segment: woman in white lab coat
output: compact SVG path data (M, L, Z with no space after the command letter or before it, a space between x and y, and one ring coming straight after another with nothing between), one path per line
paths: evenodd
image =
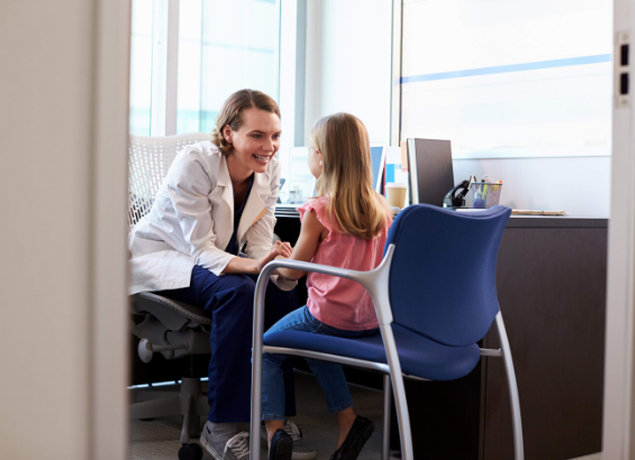
M210 340L211 356L209 368L209 419L201 436L201 444L216 458L240 459L246 444L246 436L238 433L237 422L249 422L252 318L255 280L264 265L277 256L290 256L291 249L288 243L272 243L275 205L279 194L280 166L275 154L280 144L280 111L275 101L263 93L253 90L241 90L230 96L219 113L213 139L188 146L175 157L150 211L133 229L130 236L132 275L132 292L157 291L168 297L203 306L212 317ZM298 306L293 282L272 278L267 289L267 322L271 324ZM295 414L292 380L288 378L287 416ZM297 442L297 449L304 449L293 458L315 459L315 451Z

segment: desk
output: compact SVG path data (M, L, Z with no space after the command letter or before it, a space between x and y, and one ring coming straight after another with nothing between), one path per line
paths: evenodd
M515 216L510 219L502 239L498 260L497 281L499 300L506 324L517 373L527 460L561 460L601 451L604 356L607 236L607 219L564 217L535 217ZM427 459L513 459L511 423L507 390L502 363L496 359L483 360L470 375L453 382L406 382L412 426L415 456ZM282 239L295 243L300 227L299 218L288 209L278 213L276 232ZM350 373L352 380L380 388L377 375ZM484 339L484 346L496 347L496 334L489 333ZM397 427L393 420L391 447L398 448Z

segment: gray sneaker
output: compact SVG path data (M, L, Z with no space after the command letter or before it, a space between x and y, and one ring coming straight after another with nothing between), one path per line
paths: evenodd
M302 440L302 433L298 426L292 420L286 420L284 426L285 432L293 439L293 449L292 460L313 460L317 458L317 454L316 451ZM262 424L261 429L261 438L267 442L267 436L265 427Z
M211 456L217 460L239 460L243 459L247 460L249 457L249 434L246 432L241 432L232 436L227 439L216 438L211 432L207 422L203 429L200 438L200 443Z

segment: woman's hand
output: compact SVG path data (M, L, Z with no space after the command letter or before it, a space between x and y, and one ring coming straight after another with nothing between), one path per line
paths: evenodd
M291 259L295 260L308 262L312 260L316 252L323 235L328 237L328 231L319 220L314 210L305 213L302 223L300 235L298 239ZM285 278L293 280L297 280L307 273L300 270L285 268L278 268L278 273Z
M291 256L292 252L291 246L288 242L284 242L277 241L272 247L269 253L265 256L259 259L253 259L245 257L236 257L232 258L225 268L223 274L241 273L258 275L266 264L277 257L282 257L287 258Z
M281 256L284 258L289 258L293 251L290 243L286 242L277 241L272 247L269 253L265 256L259 259L258 260L257 269L259 274L265 265L279 256Z

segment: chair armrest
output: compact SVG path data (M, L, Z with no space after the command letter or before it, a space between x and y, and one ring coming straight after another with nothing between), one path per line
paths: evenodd
M264 332L264 304L266 285L272 272L278 268L285 268L336 276L359 282L371 295L377 316L380 325L390 325L393 320L388 293L388 280L391 263L395 247L391 243L382 261L378 267L369 271L361 271L346 269L308 262L285 259L277 259L270 262L263 268L257 280L254 299L254 338L260 337L253 345L259 349L262 345L262 336Z
M180 330L191 323L195 323L205 325L211 325L211 317L207 316L203 308L198 306L179 301L161 296L151 292L142 292L132 296L132 302L133 312L137 314L142 314L149 313L156 317L159 321L171 330Z
M263 268L262 273L271 266L271 271L280 268L285 268L308 272L313 272L336 276L344 278L352 279L357 281L358 276L367 272L339 268L321 264L287 259L277 259L270 262Z

